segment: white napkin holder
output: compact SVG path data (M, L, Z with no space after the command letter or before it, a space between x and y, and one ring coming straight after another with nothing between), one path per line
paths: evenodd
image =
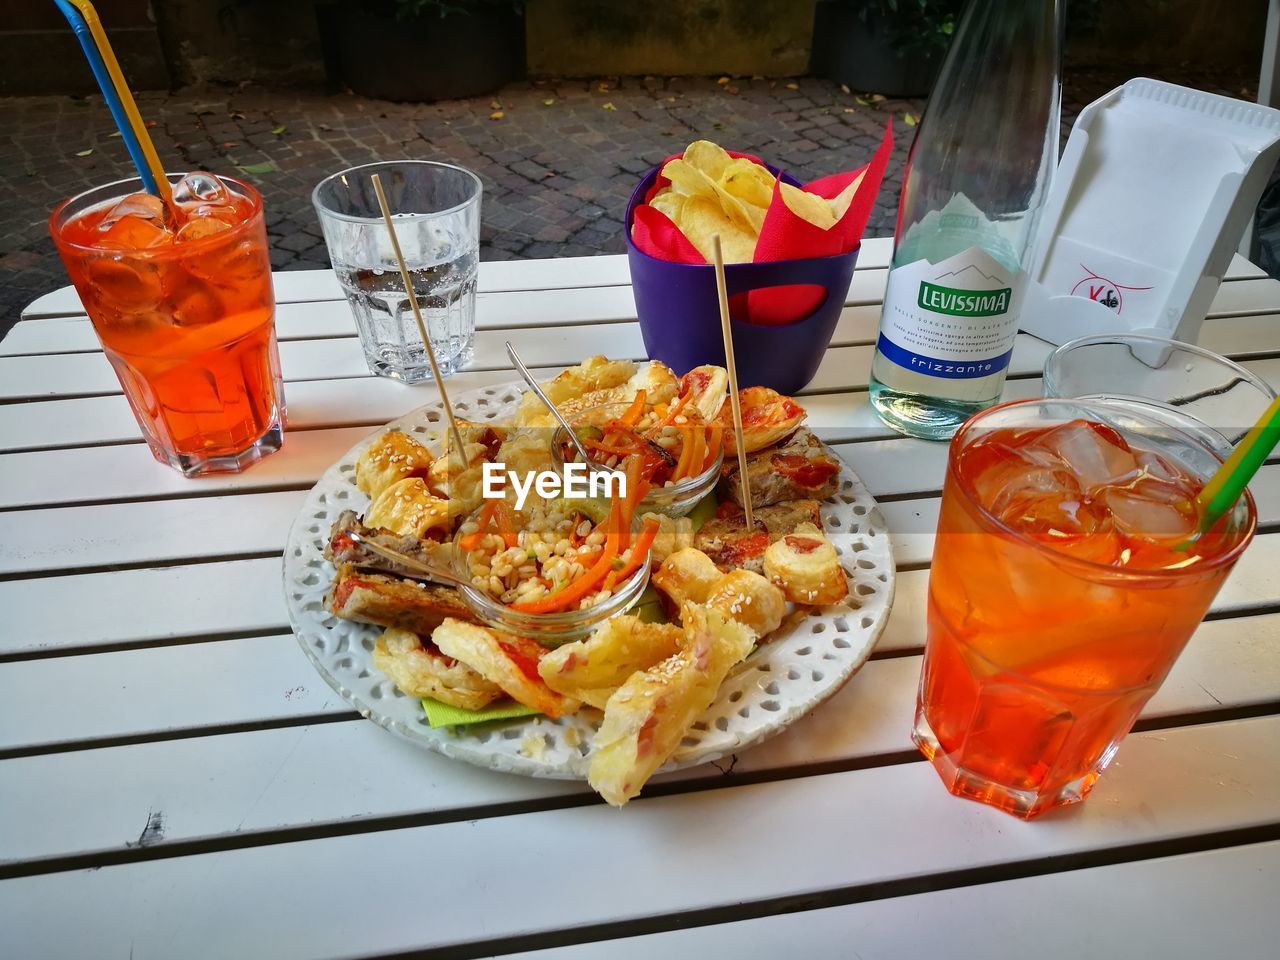
M1022 329L1058 345L1085 335L1132 332L1196 342L1206 313L1280 154L1280 110L1144 78L1135 78L1086 107L1076 121L1049 192L1028 265L1029 283L1019 323Z

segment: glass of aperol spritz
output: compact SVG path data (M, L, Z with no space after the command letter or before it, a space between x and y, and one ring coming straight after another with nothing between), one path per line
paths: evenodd
M282 446L284 403L274 323L274 301L261 196L253 187L235 180L201 172L170 175L172 203L144 193L139 179L125 180L88 191L59 205L49 218L51 235L155 458L190 476L240 470Z
M929 587L927 640L913 738L952 792L1027 818L1085 797L1192 635L1256 527L1255 505L1247 493L1208 532L1199 532L1195 496L1222 463L1209 444L1160 412L1108 401L1052 399L1005 403L973 416L951 443Z

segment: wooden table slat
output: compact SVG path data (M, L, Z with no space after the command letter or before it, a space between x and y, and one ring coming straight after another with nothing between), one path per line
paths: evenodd
M1265 957L1274 951L1280 923L1275 917L1273 892L1280 884L1280 840L956 888L796 913L789 913L618 939L509 955L509 960L591 960L607 949L610 960L650 960L655 956L678 957L732 956L737 960L774 960L781 956L820 957L856 956L860 960L897 960L902 957L979 955L996 958L1055 956L1127 955L1193 960L1207 956ZM1170 923L1170 904L1202 904L1193 923ZM1204 901L1212 890L1212 907Z
M172 638L205 638L239 634L280 632L288 629L288 616L279 584L280 561L274 557L0 581L0 609L10 610L7 635L0 639L0 657L53 654L61 650L76 650L166 642ZM1212 614L1223 615L1280 606L1280 533L1261 534L1242 558L1213 605ZM893 614L877 647L879 651L919 650L923 643L927 569L912 569L899 571ZM916 533L900 527L895 543L899 556L919 554L912 541L933 539L924 519L911 516ZM120 598L147 598L146 603L120 604ZM77 603L64 602L73 595Z
M546 259L529 261L483 261L480 266L478 288L481 293L571 289L587 287L629 285L630 275L625 254L600 256ZM342 299L342 292L331 269L274 273L273 280L277 302L284 303ZM65 286L36 300L23 311L23 317L56 317L83 313L83 307L73 287ZM866 238L856 266L859 271L887 268L892 250L892 238ZM1265 278L1265 272L1238 254L1229 263L1224 280Z
M227 735L183 741L165 741L15 758L0 764L0 790L18 815L0 821L0 860L34 859L125 847L135 839L141 805L168 811L168 841L229 835L246 829L241 795L280 791L268 806L275 818L258 820L255 829L285 829L327 820L431 814L590 792L582 782L548 791L537 781L492 774L451 784L441 797L432 795L397 765L376 769L351 782L352 769L331 765L352 736L342 725L324 723L286 738L306 747L290 766L261 767L260 752L279 744L280 736ZM119 737L156 736L254 721L283 723L301 717L350 712L294 652L292 635L72 658L11 664L0 678L5 707L0 709L0 750L40 748ZM919 656L870 661L833 699L777 737L740 754L733 762L666 775L653 783L721 776L722 771L751 774L865 763L897 754L918 761L908 739L920 671ZM1280 613L1243 620L1205 622L1142 716L1150 722L1274 703L1280 684L1280 662L1258 667L1261 652L1280 641ZM76 795L72 785L100 776L105 764L118 765L119 784L110 803L83 810L74 830L55 817L44 830L32 825L46 797ZM104 700L77 726L70 718L24 719L22 709L34 710L40 687L56 675L66 695L88 700L105 687L119 693ZM163 775L169 788L157 791L155 779L174 762L158 762L180 751L204 777ZM412 759L432 781L448 777L451 760L429 753ZM203 796L211 779L224 784L229 796ZM409 756L389 749L374 755L400 765ZM224 753L226 736L236 738L236 755ZM325 794L324 804L306 801L312 790ZM197 685L173 682L183 676L201 678Z
M1280 717L1168 729L1132 737L1088 803L1039 823L1020 823L993 809L950 798L927 763L917 762L642 800L624 813L599 805L287 843L19 879L0 884L0 911L12 949L22 956L84 956L132 950L135 958L168 957L192 944L207 956L249 956L267 949L276 958L354 956L491 940L514 942L532 933L752 902L813 896L834 888L927 878L940 872L1024 863L1251 827L1273 828L1280 819L1280 766L1273 761ZM75 903L76 923L48 923L45 912L51 903ZM355 912L335 905L352 891L367 891ZM537 896L530 884L554 871L554 887ZM676 869L681 864L704 864L704 870ZM476 869L497 857L501 867Z

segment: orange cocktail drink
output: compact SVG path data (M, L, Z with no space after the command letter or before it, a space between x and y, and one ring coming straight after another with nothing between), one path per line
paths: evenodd
M930 579L927 642L913 739L935 766L952 793L989 803L1024 818L1085 797L1196 628L1256 526L1254 504L1247 496L1208 532L1197 537L1194 497L1221 462L1199 439L1173 428L1157 409L1084 400L1045 400L1004 404L972 417L952 441Z
M174 202L168 205L142 192L137 180L108 185L66 201L50 217L50 232L154 456L189 476L241 469L281 446L284 404L274 326L274 303L261 198L255 189L235 180L200 173L174 177Z

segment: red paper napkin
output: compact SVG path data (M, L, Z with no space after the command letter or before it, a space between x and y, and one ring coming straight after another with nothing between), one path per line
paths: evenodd
M893 146L892 120L888 122L879 148L867 166L816 180L801 188L825 199L833 199L860 173L864 177L843 217L826 230L813 224L793 213L782 199L780 185L775 181L773 198L768 209L754 250L753 263L820 257L849 253L859 244L876 199ZM808 285L757 289L732 298L731 308L734 318L761 325L781 325L801 320L822 304L828 293ZM654 194L671 182L659 174L646 197L646 204L635 208L633 215L632 240L640 250L658 259L691 264L707 262L669 217L647 205ZM755 156L729 151L731 157L744 157L761 165Z

